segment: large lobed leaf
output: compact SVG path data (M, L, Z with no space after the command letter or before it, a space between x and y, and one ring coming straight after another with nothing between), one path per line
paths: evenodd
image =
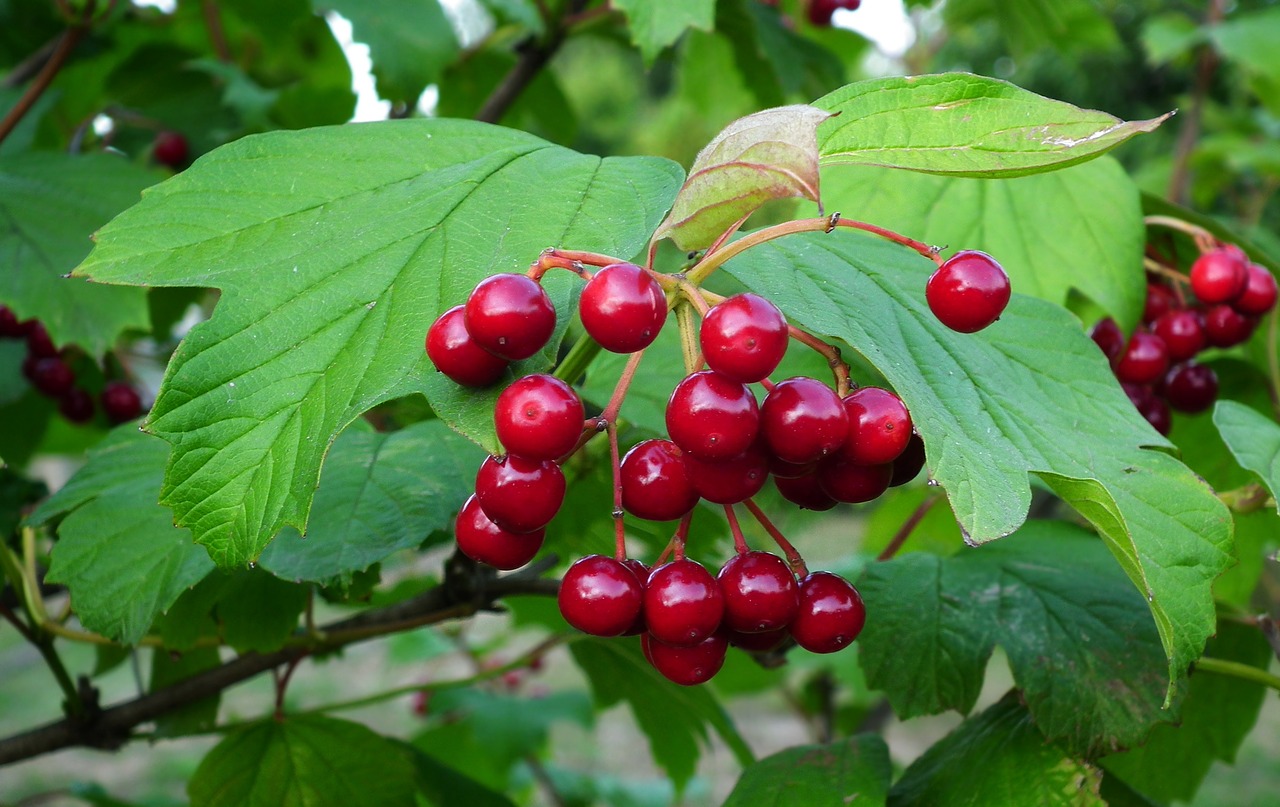
M614 5L628 17L632 41L640 50L646 63L650 65L665 48L675 43L686 30L693 27L707 32L713 29L715 13L716 0L616 0Z
M1012 533L1025 519L1030 502L1029 473L1034 473L1096 525L1128 575L1151 605L1170 664L1170 688L1198 655L1215 624L1211 582L1230 562L1231 516L1200 478L1163 451L1170 445L1144 422L1118 386L1103 356L1084 334L1077 319L1059 307L1016 294L1000 320L979 334L959 335L942 326L930 312L922 294L931 265L903 248L853 232L838 230L831 234L806 234L772 242L732 260L727 267L747 288L771 298L797 326L850 344L880 370L906 402L926 446L931 475L946 490L955 514L970 543L982 543Z
M879 736L863 734L838 743L792 747L760 760L745 769L722 807L811 807L815 805L853 804L877 807L885 804L892 771L887 746Z
M1223 400L1216 404L1213 414L1213 420L1231 453L1243 468L1258 475L1276 501L1277 512L1280 512L1280 425L1248 406L1234 401Z
M1166 117L1129 123L1102 112L1081 109L1064 102L1049 99L1000 80L963 73L944 74L876 79L850 84L815 101L813 105L839 115L819 128L818 139L823 163L849 163L901 168L928 173L974 177L1019 176L1067 166L1094 158L1139 133L1153 131Z
M668 205L681 176L677 165L653 158L599 158L575 153L522 133L471 122L435 119L278 132L241 139L206 156L184 173L152 190L100 233L98 246L77 273L112 283L218 287L223 295L212 319L194 329L172 359L147 428L173 445L162 499L219 564L233 567L253 560L285 524L304 530L322 458L337 433L360 413L387 399L425 390L431 371L421 346L428 325L442 309L462 302L477 281L492 273L524 270L548 246L565 245L628 257L640 249Z

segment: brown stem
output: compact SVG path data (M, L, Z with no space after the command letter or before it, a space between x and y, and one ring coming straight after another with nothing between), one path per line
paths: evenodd
M758 505L750 498L743 503L783 552L789 564L796 575L802 579L808 575L808 569L802 557L798 551L764 513Z
M504 77L483 104L475 116L475 120L491 123L498 123L506 112L524 90L536 77L539 71L548 64L564 42L566 33L562 19L549 26L547 38L541 42L530 40L522 44L517 62ZM571 17L581 11L585 5L585 0L571 0L565 16Z
M1191 175L1190 168L1190 157L1199 138L1204 104L1220 61L1213 45L1203 44L1198 54L1190 104L1175 142L1173 166L1167 196L1170 201L1186 206L1189 196ZM1225 0L1211 0L1206 15L1205 26L1210 27L1221 21L1225 11Z
M224 63L231 63L233 59L221 20L220 14L215 0L202 0L202 11L205 24L213 50L218 60Z
M735 513L734 513L732 505L724 505L724 509L731 531L734 541L736 554L745 554L750 551Z
M69 57L71 53L89 29L95 5L94 0L88 0L80 21L67 28L58 41L52 53L23 95L18 101L0 121L0 143L8 136L46 90Z
M921 503L909 517L903 523L885 548L878 557L878 561L886 561L893 558L920 522L936 502L940 500L942 496L931 496Z

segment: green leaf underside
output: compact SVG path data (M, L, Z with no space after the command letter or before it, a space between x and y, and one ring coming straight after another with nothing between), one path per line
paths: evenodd
M898 807L918 805L946 805L950 807L1082 807L1105 804L1098 795L1102 772L1088 764L1071 758L1058 748L1046 742L1012 692L995 705L964 723L930 748L907 768L890 793L889 804Z
M463 301L476 282L493 273L523 271L547 246L568 246L629 257L638 251L666 208L681 177L678 166L652 158L599 158L577 154L518 132L466 121L436 119L342 126L247 137L205 156L187 171L153 190L101 232L98 246L77 272L108 283L218 287L223 293L212 319L193 329L172 360L147 427L173 444L162 498L221 566L241 565L255 559L282 526L305 527L322 458L335 435L358 414L383 401L426 389L431 373L422 345L426 330L438 312Z
M885 804L892 772L887 746L880 736L863 734L834 744L795 746L762 759L745 769L722 807L806 807L849 804L870 807Z
M584 639L570 645L572 656L589 680L595 702L602 709L625 701L631 709L639 727L648 740L654 758L681 790L693 775L702 744L707 742L707 725L711 726L729 747L740 765L747 766L754 761L752 752L735 728L729 716L709 689L702 687L681 687L664 678L644 660L637 640L606 640Z
M1005 541L981 546L948 558L920 553L869 566L858 587L873 615L860 639L859 661L872 688L885 690L901 719L953 709L968 713L977 700L993 645L1003 646L1017 683L1040 731L1081 757L1141 743L1155 724L1174 717L1163 708L1165 667L1161 644L1148 611L1096 535L1063 522L1031 522Z
M415 801L415 770L406 752L398 744L357 723L320 716L297 716L278 721L270 719L232 731L204 757L188 785L192 807L414 807Z
M689 251L709 247L734 224L770 200L797 197L818 201L818 158L816 138L817 126L830 115L811 106L795 105L766 110L739 119L731 123L698 154L668 216L657 230L653 238L670 237L681 250Z
M907 169L927 173L977 177L1016 176L1051 170L1090 160L1139 133L1152 131L1169 116L1129 123L1102 112L1086 110L1032 93L1005 81L962 73L876 79L850 84L815 101L813 105L839 115L820 126L817 140L823 164L854 163Z
M1257 474L1277 501L1277 511L1280 512L1280 425L1249 406L1233 401L1221 400L1216 404L1213 414L1213 420L1231 453L1242 467Z
M158 174L113 155L24 154L0 158L0 268L0 301L21 318L39 318L56 344L78 343L94 354L102 354L125 329L149 329L145 290L110 288L64 277L90 252L92 232L137 200L141 191L161 178Z
M615 0L614 5L627 16L632 36L632 41L640 50L646 63L651 65L658 55L667 47L675 43L687 29L692 28L708 31L713 29L716 0Z
M1030 503L1029 473L1035 473L1098 527L1124 570L1150 602L1170 664L1170 687L1199 653L1215 624L1210 582L1230 563L1230 515L1209 488L1183 465L1163 452L1144 448L1169 446L1133 409L1099 351L1084 334L1077 319L1057 306L1015 294L1000 320L979 334L953 333L934 318L922 297L932 264L898 246L862 234L838 230L831 234L802 234L766 244L731 261L726 268L748 288L773 300L797 327L849 343L881 371L904 400L925 443L931 473L947 493L955 514L970 543L982 543L1011 533L1023 523Z
M416 423L394 433L378 433L358 419L337 438L325 459L312 510L311 525L305 539L287 527L260 556L261 564L283 579L317 582L361 571L398 550L419 546L435 531L445 530L474 487L475 474L485 452L438 420Z
M829 211L851 211L854 217L909 235L926 243L986 251L997 258L1018 292L1064 304L1072 288L1081 291L1130 331L1140 316L1147 291L1142 273L1134 270L1141 264L1146 235L1137 188L1117 161L1105 157L1057 172L997 181L897 172L873 166L832 166L823 172L823 200Z
M195 545L188 530L175 527L171 510L157 503L168 451L165 442L139 432L133 423L118 427L89 454L88 462L56 493L32 513L28 522L38 526L62 516L47 581L67 585L80 622L87 628L122 643L134 644L149 630L155 618L170 607L180 594L206 576L213 566L205 549Z
M492 790L456 769L436 760L409 744L402 744L402 749L411 757L417 776L417 785L421 795L425 797L431 807L451 807L456 804L468 807L515 807L515 803L499 792Z

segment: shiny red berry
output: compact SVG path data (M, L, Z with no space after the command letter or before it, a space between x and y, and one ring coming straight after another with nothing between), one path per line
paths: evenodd
M724 607L723 596L717 581L703 566L689 558L667 563L654 569L645 585L643 610L648 631L655 638L670 645L686 647L698 644L715 633L722 619Z
M620 476L622 491L622 504L625 510L640 518L657 521L669 521L681 518L696 506L699 496L693 486L682 451L670 440L652 439L641 442L627 452L620 463Z
M768 459L758 446L753 446L737 457L721 460L703 460L688 454L684 458L688 475L694 489L701 498L716 504L732 504L744 501L761 491L768 477Z
M710 636L693 646L673 646L657 640L647 633L641 636L642 646L645 657L656 670L669 680L679 685L692 686L704 683L714 677L723 666L727 649L727 638L718 634Z
M893 469L889 487L896 487L908 483L916 478L924 467L926 460L926 454L923 441L918 434L913 434L902 454L897 457L892 463Z
M566 572L561 582L558 597L560 612L570 625L590 635L609 637L622 635L630 629L641 614L643 595L642 583L625 563L610 557L599 555L588 555L575 562Z
M866 612L862 599L854 586L842 578L829 572L814 572L801 581L799 588L799 608L789 630L800 647L815 653L831 653L843 649L856 639L865 624Z
M481 348L467 332L464 321L464 306L459 305L447 310L437 318L428 331L425 344L427 355L438 370L456 383L470 387L484 387L493 384L503 376L508 365L507 361Z
M1158 336L1139 330L1130 339L1125 349L1115 363L1115 374L1121 381L1139 384L1151 383L1163 376L1169 365L1169 355L1166 345Z
M780 494L786 499L803 509L818 511L825 511L833 508L839 503L824 491L816 470L807 474L790 478L775 477L774 482Z
M768 376L781 362L789 343L789 333L785 317L775 305L763 297L750 293L743 293L731 297L712 307L702 322L700 333L700 345L709 368L742 383L757 382Z
M764 551L751 551L735 555L724 564L717 577L724 599L724 624L733 630L748 633L771 631L786 627L794 619L799 604L797 583L789 565L779 556Z
M1180 303L1175 293L1169 287L1162 284L1148 282L1143 314L1142 319L1144 323L1150 323L1172 310L1179 307Z
M818 466L817 477L823 490L832 498L839 502L852 503L861 503L870 501L880 496L887 490L892 479L893 467L891 463L876 465L864 465L851 462L841 457L836 457L824 461Z
M866 465L879 465L893 461L906 447L911 437L913 424L907 407L895 393L878 387L862 387L850 393L843 401L849 424L848 436L841 448L841 456L850 462Z
M482 280L471 293L464 307L464 321L468 332L480 347L499 357L512 361L525 359L535 354L547 344L555 328L556 316L552 302L539 283L522 274L498 274Z
M152 155L157 162L179 171L186 166L189 156L189 144L185 136L180 133L172 131L162 131L157 134L153 144Z
M1091 338L1109 360L1115 360L1123 350L1125 345L1125 337L1115 320L1110 317L1106 317L1095 324L1090 333Z
M585 417L584 407L577 393L567 383L551 375L535 374L520 378L507 387L497 398L494 415L497 437L508 453L532 459L553 460L568 454L576 447L583 432Z
M926 299L930 308L939 321L953 330L963 333L972 333L987 327L999 317L1009 302L1011 291L1008 275L994 258L983 252L970 250L958 252L940 266L930 277L926 286Z
M1152 333L1163 341L1166 346L1171 362L1183 361L1193 357L1205 347L1206 339L1200 316L1196 312L1185 309L1168 311L1151 324Z
M1244 291L1230 303L1240 313L1254 316L1265 314L1273 308L1277 300L1277 283L1275 277L1262 266L1250 263L1248 267L1248 274Z
M516 533L529 533L543 528L552 520L562 504L565 492L565 479L559 467L552 462L510 455L503 457L490 456L482 464L476 476L476 496L486 515L501 528Z
M1235 247L1228 246L1207 251L1198 257L1193 264L1190 271L1190 280L1192 291L1199 300L1207 304L1225 303L1235 299L1244 291L1248 275L1248 263L1244 253Z
M139 393L128 383L121 381L110 381L105 384L99 398L100 403L109 421L113 424L118 424L137 418L142 412L142 403Z
M628 263L608 265L599 271L585 284L579 302L580 319L587 333L606 350L617 353L631 353L645 348L656 339L665 321L668 311L666 297L658 283L639 266Z
M1143 402L1138 411L1161 435L1168 435L1171 430L1172 422L1170 410L1165 400L1156 395L1152 395Z
M1215 372L1209 366L1188 362L1169 371L1164 380L1164 396L1170 407L1181 412L1198 413L1207 409L1216 401L1218 390L1218 380Z
M755 397L745 385L713 371L700 371L687 376L677 385L668 401L665 418L669 436L685 453L707 460L727 459L740 455L755 442L759 427L759 408Z
M773 456L787 463L800 464L811 463L832 453L843 445L848 435L849 423L845 407L838 395L827 385L813 378L793 377L778 383L766 396L760 410L761 432Z
M1211 306L1204 314L1204 330L1208 344L1215 347L1226 348L1241 344L1249 339L1257 323L1256 319L1240 313L1228 303Z
M781 648L790 638L789 628L781 628L776 630L756 633L745 633L733 630L722 626L720 634L726 638L730 645L752 653L767 653Z
M514 533L503 529L492 522L483 511L476 496L472 495L465 502L455 521L455 537L459 550L469 558L501 570L512 570L522 567L535 557L544 542L544 530L539 529L528 533Z

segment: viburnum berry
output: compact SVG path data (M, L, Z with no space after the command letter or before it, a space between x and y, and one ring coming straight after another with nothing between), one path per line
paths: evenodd
M1139 408L1139 412L1152 426L1160 435L1168 435L1172 426L1171 413L1165 400L1154 394L1147 397Z
M1238 247L1228 246L1206 251L1195 260L1190 271L1190 282L1192 291L1199 300L1207 304L1225 303L1235 299L1244 291L1248 276L1248 262L1243 252Z
M686 453L702 459L712 460L727 459L740 455L755 442L759 427L759 405L751 392L744 384L710 370L691 374L678 383L668 401L665 418L669 436Z
M75 382L75 373L59 356L36 358L28 373L28 377L34 387L43 394L50 397L58 397L71 390Z
M1218 379L1211 367L1191 362L1170 369L1164 380L1163 389L1165 398L1171 408L1188 413L1197 413L1207 409L1216 401L1218 390Z
M817 511L825 511L833 508L839 503L824 491L816 471L807 474L790 478L775 477L774 482L779 492L784 498L802 508Z
M717 577L724 599L724 624L735 631L752 633L776 630L787 626L794 618L799 605L797 581L786 561L774 554L761 551L750 551L734 555L724 564Z
M1240 313L1248 315L1263 315L1276 305L1277 298L1277 283L1275 277L1263 267L1257 264L1250 263L1245 287L1241 294L1230 303Z
M831 653L843 649L856 639L865 624L865 606L856 588L846 580L830 572L814 572L803 579L799 586L799 608L789 630L800 647L815 653Z
M58 351L44 325L38 321L30 321L24 325L26 329L25 335L27 344L28 354L33 357L40 358L54 357L58 355Z
M1115 320L1110 317L1106 317L1095 324L1090 333L1091 338L1109 360L1115 360L1123 350L1125 345L1125 337Z
M723 626L718 633L726 638L730 645L751 653L767 653L781 648L791 637L789 628L782 628L771 631L752 633L743 633Z
M1186 309L1168 311L1151 324L1152 333L1161 339L1165 345L1171 362L1178 362L1192 358L1204 348L1206 339L1200 316L1194 311Z
M73 423L86 423L92 419L95 411L93 400L87 391L78 387L73 387L62 395L59 400L59 411L67 420Z
M477 497L473 494L465 502L455 521L455 536L458 547L467 557L500 570L513 570L523 566L533 559L543 544L545 532L541 529L523 533L514 533L504 529L493 523L481 508Z
M555 328L556 316L552 302L539 283L522 274L497 274L484 279L475 287L464 306L464 320L467 330L477 345L499 357L513 361L529 358L547 344Z
M0 306L0 338L20 338L24 336L26 332L25 326L9 308L4 306Z
M125 381L109 381L104 386L99 397L100 404L109 421L113 424L118 424L137 418L142 412L142 403L138 391Z
M692 686L704 683L714 677L721 669L725 660L728 641L723 635L715 634L692 646L673 646L658 640L646 633L641 636L643 653L650 664L667 679L679 685Z
M1173 290L1163 284L1148 282L1143 314L1142 319L1144 323L1150 323L1161 317L1170 311L1179 307L1179 301Z
M691 484L700 497L715 504L734 504L752 497L762 489L768 477L768 459L758 446L751 446L740 456L721 460L705 460L686 454L684 459Z
M428 331L425 344L427 355L438 370L456 383L470 387L483 387L491 385L502 377L509 363L479 346L467 331L464 321L464 306L460 305L449 309L438 317Z
M856 10L861 5L861 0L809 0L807 11L808 20L814 25L821 27L829 26L835 12L840 9Z
M1209 345L1222 348L1231 347L1245 342L1252 334L1257 321L1239 312L1230 305L1225 303L1210 307L1204 314L1204 332Z
M500 442L509 453L532 459L553 460L570 453L577 445L583 431L585 419L584 407L577 393L564 381L548 374L534 374L517 379L497 397L494 414L496 433Z
M665 321L668 311L666 297L658 283L643 269L635 264L620 263L603 267L585 284L579 302L579 313L584 328L591 337L605 349L617 353L631 353L645 348L656 339Z
M889 487L896 487L907 483L916 478L925 465L926 457L923 439L917 434L913 434L902 454L897 457L892 463L893 469Z
M1143 331L1136 331L1115 364L1115 374L1120 380L1138 384L1150 383L1162 377L1169 367L1169 356L1167 348L1159 337Z
M696 506L699 496L692 484L682 451L673 441L659 439L642 441L627 452L620 463L620 475L623 508L637 517L657 521L671 521L682 517Z
M972 333L987 327L999 317L1009 302L1011 291L1008 275L994 258L981 251L967 250L958 252L939 266L929 279L926 286L926 299L931 310L939 321L951 329L963 333Z
M731 379L744 383L758 382L774 371L783 358L789 342L789 332L785 317L774 304L761 296L750 293L742 293L729 298L711 308L702 322L700 333L700 344L704 357L709 368Z
M591 635L607 637L624 635L641 614L644 587L633 571L625 562L597 554L580 558L566 572L561 582L558 597L559 608L566 621L575 628Z
M175 170L180 170L186 166L189 156L189 143L183 134L173 131L161 131L156 136L153 144L152 153L153 158L159 163Z
M481 507L489 518L500 527L511 532L526 533L542 529L552 520L562 504L565 492L565 479L559 467L553 462L509 455L504 457L489 456L482 464L476 476L476 495Z
M723 596L717 581L701 564L687 558L667 563L654 569L644 587L643 609L648 633L660 641L674 646L687 647L698 644L715 633L722 619L724 607Z
M848 418L849 428L847 437L841 448L841 456L851 462L864 465L879 465L893 461L906 447L911 437L913 424L906 406L894 392L877 387L862 387L852 392L842 400Z
M852 462L842 457L835 457L824 461L818 466L817 477L823 490L832 498L839 502L852 503L861 503L870 501L880 496L888 489L893 473L893 467L891 463L875 465L864 465Z
M834 390L815 378L793 377L778 383L766 396L760 410L760 431L773 456L785 462L800 465L813 462L826 456L842 446L848 437L849 421L845 406Z

